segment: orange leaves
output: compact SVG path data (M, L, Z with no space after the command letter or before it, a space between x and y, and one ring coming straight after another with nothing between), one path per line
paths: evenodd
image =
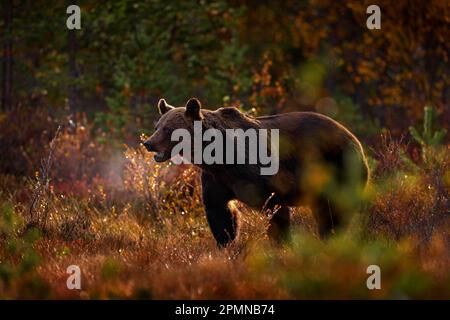
M252 94L249 99L251 105L257 108L265 107L268 108L280 108L285 102L286 96L285 90L279 81L273 81L272 79L271 68L274 62L265 54L263 66L260 72L256 72L253 76L253 81Z

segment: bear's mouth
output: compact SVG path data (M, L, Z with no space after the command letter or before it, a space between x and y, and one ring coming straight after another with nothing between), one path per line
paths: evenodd
M162 162L167 161L170 157L169 153L164 152L166 151L162 151L157 153L154 155L154 160L157 162Z

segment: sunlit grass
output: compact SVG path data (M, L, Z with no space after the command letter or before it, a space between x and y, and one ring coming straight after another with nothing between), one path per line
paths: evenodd
M76 185L87 190L58 188L60 181L52 181L50 190L44 200L50 213L44 229L30 223L29 209L33 187L30 180L3 175L0 180L0 298L102 298L207 299L388 298L392 299L415 298L450 298L450 265L448 203L449 186L445 175L448 170L448 151L434 164L411 166L402 151L402 144L392 141L387 143L371 161L374 173L363 208L346 231L335 235L327 241L318 238L316 225L309 208L293 208L293 236L290 243L279 245L271 243L266 234L269 219L260 212L249 209L237 201L231 204L240 210L240 231L237 241L223 251L218 249L208 227L201 202L199 172L196 168L156 164L142 147L126 148L119 185L101 176L89 183ZM77 264L82 270L82 290L67 290L67 266ZM367 290L367 267L372 264L380 266L382 273L382 290ZM64 162L56 161L59 173L65 171ZM58 148L63 148L71 139L63 139ZM55 154L64 157L57 149Z

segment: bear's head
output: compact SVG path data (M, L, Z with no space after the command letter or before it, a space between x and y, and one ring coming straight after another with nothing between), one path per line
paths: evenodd
M178 143L171 140L172 132L177 129L183 128L192 131L194 121L202 119L201 104L199 100L195 98L191 98L186 104L185 107L179 107L177 108L169 105L164 99L160 99L158 103L158 109L161 116L155 127L155 132L143 144L148 151L156 153L154 157L156 162L163 162L170 159L173 147Z

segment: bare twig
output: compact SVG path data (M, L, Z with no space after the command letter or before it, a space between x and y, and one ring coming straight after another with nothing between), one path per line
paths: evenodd
M49 201L48 201L50 190L50 177L55 147L56 149L56 143L59 136L61 130L61 126L58 126L54 137L50 143L50 147L48 157L41 160L41 169L36 177L36 181L34 187L33 199L30 207L29 212L31 224L40 227L41 229L45 229L48 218L48 211Z

